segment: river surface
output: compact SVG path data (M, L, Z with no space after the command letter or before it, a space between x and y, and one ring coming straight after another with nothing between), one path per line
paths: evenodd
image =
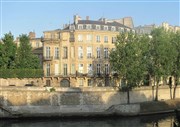
M175 116L172 114L168 114L164 115L159 115L135 117L116 117L98 118L85 118L73 119L75 118L67 119L63 118L39 119L35 119L17 120L0 120L0 127L173 127L173 123L175 119Z

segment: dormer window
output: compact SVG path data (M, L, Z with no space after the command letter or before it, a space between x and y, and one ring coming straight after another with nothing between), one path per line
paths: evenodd
M107 31L108 30L108 26L104 26L104 30Z
M91 25L86 25L86 29L91 29Z
M115 27L113 25L111 28L111 31L115 31Z
M120 31L121 33L124 32L124 28L120 28Z
M78 25L78 29L81 30L83 29L83 25Z
M96 30L100 30L100 25L96 25Z

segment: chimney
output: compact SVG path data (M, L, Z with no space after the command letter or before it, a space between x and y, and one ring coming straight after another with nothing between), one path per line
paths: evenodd
M105 18L103 18L104 23L106 24L107 23L107 19Z
M81 17L77 15L74 15L74 23L77 24L80 19L81 21Z
M29 32L29 38L32 39L36 37L36 36L35 32Z
M86 20L89 20L89 16L86 16Z

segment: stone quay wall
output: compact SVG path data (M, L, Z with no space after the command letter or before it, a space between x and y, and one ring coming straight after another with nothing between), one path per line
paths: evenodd
M0 87L0 117L8 117L13 115L20 114L26 116L40 116L49 115L53 116L57 115L58 116L78 114L80 115L95 114L99 114L116 112L120 113L130 113L134 114L139 112L140 108L139 105L135 105L140 102L152 101L153 97L152 88L150 87L143 87L134 89L130 93L130 103L134 103L128 106L124 104L128 103L127 102L127 92L119 92L118 90L111 87L99 87L77 88L65 88L55 87L55 91L50 88L52 87L17 87L10 86L6 87ZM159 88L159 100L166 100L170 99L170 91L169 87L163 87L165 86ZM180 98L180 87L177 87L176 98Z

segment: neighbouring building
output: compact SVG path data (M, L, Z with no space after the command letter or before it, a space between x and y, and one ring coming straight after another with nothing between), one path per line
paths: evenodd
M167 30L174 32L180 31L180 27L178 26L174 26L170 25L166 22L163 22L162 24L158 26L159 25L152 24L150 25L138 26L133 29L135 30L137 34L150 34L153 29L155 28L162 27Z
M61 29L46 31L44 31L44 36L42 40L43 44L43 64L44 74L46 81L46 85L49 86L56 84L60 86L84 87L91 86L107 86L115 84L112 74L109 61L108 59L110 50L114 50L112 49L115 48L114 44L116 41L116 36L121 32L128 31L132 31L133 24L132 19L130 20L123 20L123 23L120 23L120 21L113 20L109 20L105 18L101 18L97 21L89 19L88 15L84 21L78 15L74 15L74 22L71 24L66 24L62 30Z

